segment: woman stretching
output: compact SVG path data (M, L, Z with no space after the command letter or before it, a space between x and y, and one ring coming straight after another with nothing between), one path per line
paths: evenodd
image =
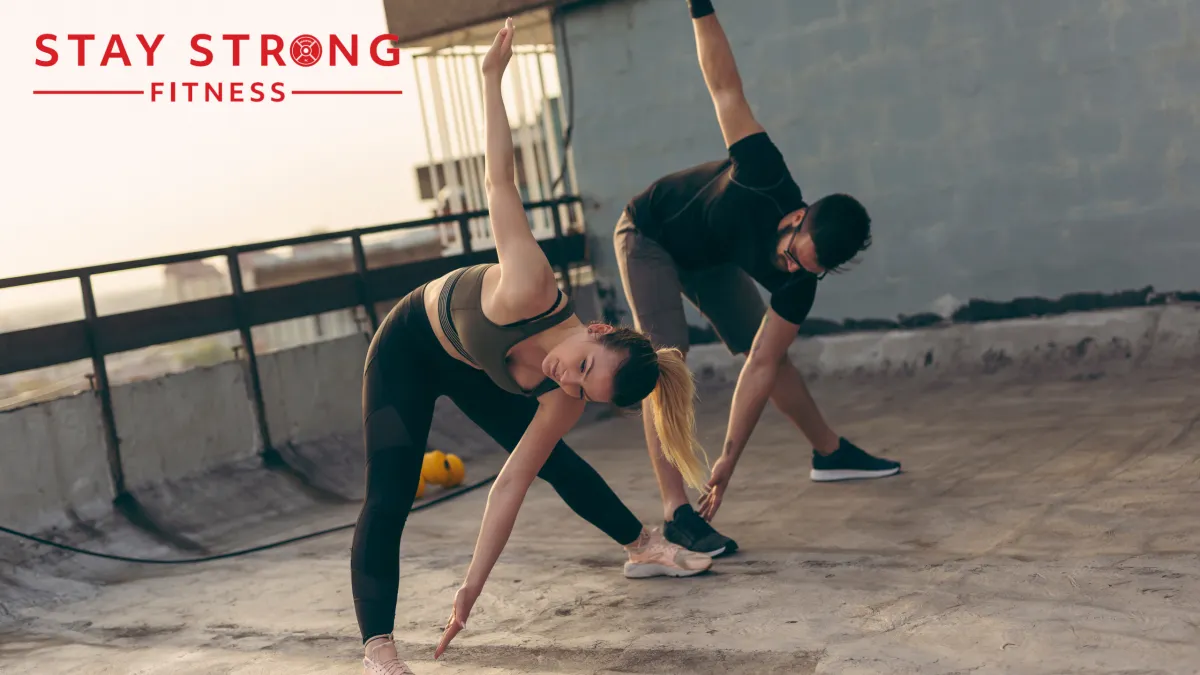
M693 380L678 351L654 349L646 337L632 330L604 325L584 326L575 315L572 302L558 288L552 268L531 232L515 181L512 136L501 94L501 80L512 52L513 26L510 18L498 34L482 64L486 113L486 178L490 217L499 262L458 269L411 292L386 317L369 347L364 372L363 399L366 448L366 496L352 544L352 585L357 617L365 649L364 664L367 675L402 675L412 673L400 660L392 637L398 590L400 539L416 493L436 399L445 395L511 454L490 490L475 550L435 658L439 657L464 624L512 530L520 505L536 475L549 482L571 509L626 548L626 577L691 576L709 569L712 559L667 542L660 532L647 530L595 471L562 441L590 400L629 408L649 396L659 412L655 417L665 453L695 488L704 485L703 451L694 440Z

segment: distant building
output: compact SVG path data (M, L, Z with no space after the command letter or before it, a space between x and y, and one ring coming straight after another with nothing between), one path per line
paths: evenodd
M231 284L226 274L206 261L198 260L166 265L164 269L164 291L168 303L180 303L225 295L231 292Z
M240 256L244 289L251 291L290 285L317 279L354 273L355 269L352 244L347 238L287 248L285 254L275 251L261 251ZM256 349L264 353L361 332L366 328L359 308L350 308L316 316L304 317L256 327L252 331ZM378 235L378 240L363 241L368 266L372 268L387 267L442 256L444 247L433 227ZM177 303L227 295L233 290L227 273L206 261L190 261L166 266L164 285L168 302ZM231 348L239 343L241 337L231 334L220 337L220 342ZM392 299L381 299L376 308L380 316L390 310Z

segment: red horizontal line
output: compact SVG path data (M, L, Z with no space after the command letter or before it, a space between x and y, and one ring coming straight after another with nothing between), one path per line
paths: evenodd
M295 95L303 95L307 94L312 95L385 95L402 94L402 90L293 90L291 93Z
M32 94L39 95L143 95L145 90L34 90Z

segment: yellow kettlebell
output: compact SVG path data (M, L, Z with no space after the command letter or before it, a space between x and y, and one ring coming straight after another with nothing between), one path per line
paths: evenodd
M458 486L465 480L465 466L461 458L453 454L446 454L444 464L447 476L447 481L442 485L447 488Z
M426 453L423 460L422 473L424 480L430 483L440 485L444 485L449 476L446 461L446 455L439 450L434 450Z
M423 497L425 489L425 481L424 476L419 476L419 482L416 493L415 498L420 499Z

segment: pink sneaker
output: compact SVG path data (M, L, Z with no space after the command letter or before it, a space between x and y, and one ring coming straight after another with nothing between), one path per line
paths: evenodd
M364 669L364 675L414 675L413 671L399 659L392 635L373 637L365 644Z
M712 557L706 554L693 552L668 541L657 528L647 531L632 545L625 547L630 559L624 564L624 575L628 578L648 578L657 576L688 577L703 573L712 567Z

